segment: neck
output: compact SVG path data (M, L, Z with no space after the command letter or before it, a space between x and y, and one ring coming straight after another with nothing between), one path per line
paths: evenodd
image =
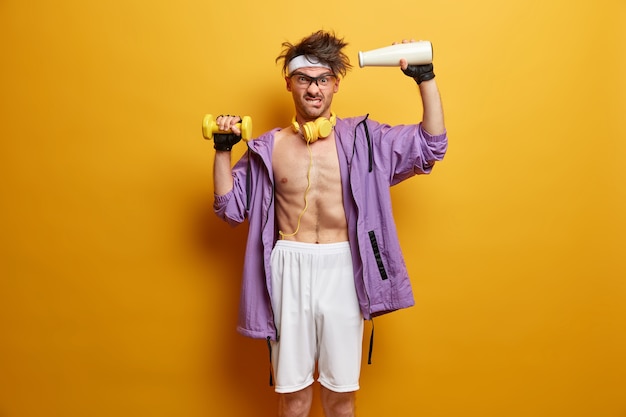
M336 115L335 113L329 110L327 110L324 114L314 117L305 117L300 113L296 112L294 116L293 120L297 121L301 125L305 123L314 121L318 119L319 118L325 118L330 120L334 123L335 123Z

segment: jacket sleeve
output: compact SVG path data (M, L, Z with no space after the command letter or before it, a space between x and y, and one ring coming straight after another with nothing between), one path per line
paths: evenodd
M421 123L417 125L405 125L391 126L382 124L378 125L377 146L374 147L377 151L375 157L379 158L388 171L390 185L394 185L416 174L429 174L436 162L442 160L447 150L447 132L440 135L431 135L424 129Z

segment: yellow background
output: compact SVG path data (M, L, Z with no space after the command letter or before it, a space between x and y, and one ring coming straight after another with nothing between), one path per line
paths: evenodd
M492 417L626 417L626 315L625 214L626 8L624 1L497 0L366 3L360 0L334 2L252 1L0 1L0 177L0 417L132 417L275 416L275 397L269 385L266 344L241 337L235 331L245 225L233 230L212 215L212 144L202 139L200 125L204 113L251 115L256 136L274 126L288 126L293 110L275 59L284 40L295 41L319 28L332 29L350 43L347 51L355 67L343 81L333 106L339 117L362 114L391 123L415 122L421 113L416 87L394 68L358 68L357 52L389 45L406 37L433 41L437 79L443 97L450 140L449 154L430 176L413 179L393 188L395 212L418 306L377 320L374 364L363 369L358 405L359 416ZM318 405L311 415L322 416Z

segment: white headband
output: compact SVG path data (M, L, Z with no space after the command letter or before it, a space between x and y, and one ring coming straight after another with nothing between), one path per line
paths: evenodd
M320 62L316 57L304 55L299 55L294 58L289 62L288 69L289 74L293 73L295 70L306 67L320 67L325 68L332 69L328 64Z

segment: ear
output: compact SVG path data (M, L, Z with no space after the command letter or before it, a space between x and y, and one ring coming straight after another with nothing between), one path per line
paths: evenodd
M334 93L337 93L339 88L339 86L341 79L337 78L336 82L334 86L334 90L333 88Z
M291 87L290 78L287 76L285 76L286 88L288 92L290 92L292 91Z

